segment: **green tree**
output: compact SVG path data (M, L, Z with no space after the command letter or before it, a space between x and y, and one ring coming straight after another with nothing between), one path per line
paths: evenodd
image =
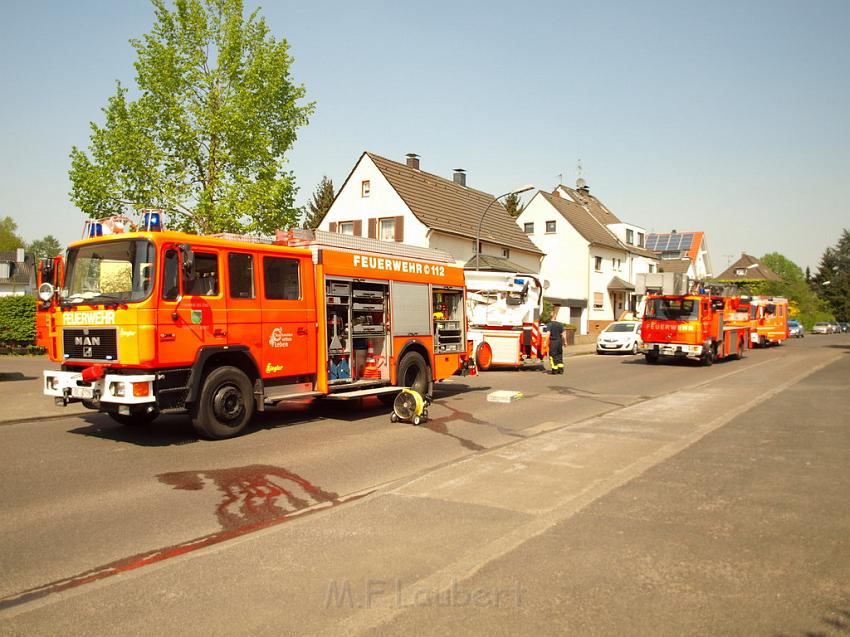
M850 231L844 229L836 245L826 249L821 258L817 272L813 278L813 282L815 289L821 298L825 301L837 320L844 321L850 320Z
M523 211L524 207L518 194L512 193L506 197L503 205L512 218L517 218Z
M46 235L43 239L35 240L27 246L27 251L35 255L36 260L43 258L56 256L62 254L62 246L58 240L52 235Z
M785 297L789 299L791 313L809 329L819 320L826 320L830 318L828 310L824 303L813 291L806 280L804 272L798 265L780 253L774 252L763 255L759 260L781 277L781 281L765 281L752 290L753 293Z
M306 216L304 220L303 227L307 229L316 229L329 209L334 199L334 190L332 181L326 176L324 176L313 194L312 201L309 202Z
M128 207L166 209L173 227L206 233L227 231L267 233L296 224L299 211L292 204L297 191L292 173L285 170L285 155L296 141L296 130L307 123L315 103L300 104L306 90L290 78L291 57L287 40L276 40L256 10L245 18L241 0L176 0L171 11L164 0L154 0L155 22L151 32L139 40L130 40L137 53L135 68L138 99L132 100L121 82L103 110L106 119L103 125L92 123L88 153L74 147L71 152L71 200L90 217L104 217Z
M25 243L21 237L17 233L17 224L11 217L7 216L0 220L0 250L6 251L10 251L20 247L24 247Z

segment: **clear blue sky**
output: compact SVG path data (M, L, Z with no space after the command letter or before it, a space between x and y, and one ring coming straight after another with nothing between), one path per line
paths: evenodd
M716 271L743 250L756 256L778 250L802 266L816 267L820 255L850 223L850 5L849 1L573 2L385 2L268 2L262 10L276 36L288 38L295 58L294 75L317 105L316 115L302 132L289 158L300 188L298 203L306 203L324 173L339 187L363 149L401 161L408 151L422 155L422 169L449 177L453 167L466 168L469 185L496 194L528 182L550 190L563 172L565 183L574 183L578 157L591 190L621 218L653 230L706 230ZM4 2L0 22L0 216L11 215L28 241L51 232L66 244L80 235L83 217L68 201L68 154L72 145L87 147L90 121L97 121L117 79L132 87L134 55L127 39L145 34L152 25L152 7L144 0L78 2Z

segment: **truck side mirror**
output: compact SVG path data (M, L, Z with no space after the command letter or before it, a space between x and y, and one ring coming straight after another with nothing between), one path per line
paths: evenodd
M194 279L195 275L195 258L190 245L188 244L181 244L180 246L181 262L184 278L189 279Z
M55 272L53 260L52 258L41 258L39 266L40 278L40 282L54 284L54 274Z

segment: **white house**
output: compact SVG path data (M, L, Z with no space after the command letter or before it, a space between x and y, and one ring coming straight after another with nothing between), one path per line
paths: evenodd
M634 287L637 274L656 271L658 261L656 255L644 248L646 233L642 227L623 222L592 195L584 184L580 183L578 190L559 185L552 194L540 191L532 199L517 219L517 223L535 244L546 254L540 274L550 284L544 296L557 307L557 320L574 324L581 334L599 331L626 312L635 310L641 300Z
M670 233L651 233L647 238L647 248L657 254L661 261L659 267L662 272L686 273L691 280L705 280L711 278L713 274L708 248L704 232L698 231L678 232L674 230Z
M539 273L543 253L519 228L503 206L492 195L467 187L465 170L456 169L453 179L449 180L420 170L419 156L409 154L405 165L368 152L364 152L351 171L319 225L319 229L443 250L453 256L460 265L485 270L517 271ZM483 214L480 263L476 257L476 236Z
M34 293L35 285L35 260L33 255L25 253L23 247L16 250L0 252L0 296L17 296Z

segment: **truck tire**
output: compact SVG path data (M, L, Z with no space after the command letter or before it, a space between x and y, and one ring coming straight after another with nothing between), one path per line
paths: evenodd
M492 350L489 344L481 342L476 349L475 357L476 365L479 371L487 371L491 367L493 358L492 354Z
M424 358L418 352L412 351L408 351L403 357L398 365L397 371L396 384L400 386L409 388L424 396L428 393L431 381L429 368Z
M197 433L201 436L212 440L229 438L238 435L250 421L254 412L254 404L252 383L243 371L235 367L225 366L213 370L204 380L198 400L193 406L191 413L192 423Z
M644 356L645 356L645 363L652 365L659 363L659 355L654 352L646 352Z
M137 427L145 427L150 425L155 420L158 415L155 411L150 413L144 412L129 414L121 414L113 412L109 412L108 414L112 420L124 426Z

